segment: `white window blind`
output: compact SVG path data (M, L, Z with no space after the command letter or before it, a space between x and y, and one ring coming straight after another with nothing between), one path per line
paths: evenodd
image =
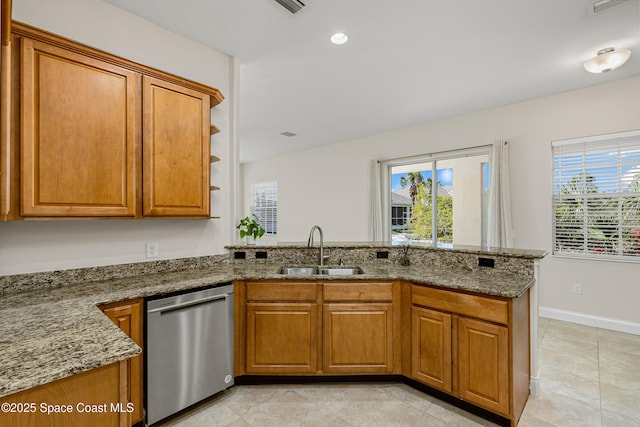
M251 209L251 213L256 215L266 234L275 235L277 234L277 206L278 202L277 191L277 181L272 181L253 185L253 197Z
M600 136L553 142L553 202L554 220L553 233L554 255L640 261L640 130Z

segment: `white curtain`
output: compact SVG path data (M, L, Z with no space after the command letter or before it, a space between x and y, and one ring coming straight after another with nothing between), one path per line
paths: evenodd
M381 241L385 240L385 236L383 235L382 202L382 195L380 169L380 162L372 159L371 164L370 202L370 241Z
M505 140L495 141L492 148L490 186L488 216L488 223L487 246L491 247L504 248L513 247L513 235L510 204L509 161L508 143Z

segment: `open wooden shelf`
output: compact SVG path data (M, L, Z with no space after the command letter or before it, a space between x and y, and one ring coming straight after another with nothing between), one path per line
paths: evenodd
M219 161L222 160L218 157L214 155L211 155L210 158L210 163L214 163Z
M213 186L210 186L210 191L215 191L220 190L220 187L215 186L211 185Z
M211 125L210 128L210 135L214 135L220 132L220 131L215 125Z

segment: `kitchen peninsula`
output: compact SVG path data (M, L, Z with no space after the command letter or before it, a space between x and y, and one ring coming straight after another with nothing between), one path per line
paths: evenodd
M315 265L318 249L299 244L231 246L227 255L1 277L0 326L4 344L0 353L0 397L4 401L28 389L125 360L139 353L141 348L105 317L97 305L154 296L233 281L236 288L235 350L236 376L303 375L397 375L464 399L516 423L529 393L529 306L531 286L535 284L535 264L547 254L543 251L482 249L470 247L447 249L412 246L408 252L410 266L398 265L403 253L401 246L377 243L328 243L329 265L360 266L363 274L290 276L279 273L281 267ZM293 330L306 346L284 357L293 357L294 364L266 363L264 357L280 357L263 344L270 338L258 332L292 318L284 309L289 307L307 314L297 317L313 325L307 338ZM377 327L371 331L375 344L365 354L374 358L368 361L349 360L355 353L339 345L356 328ZM482 375L493 375L490 368L473 377L454 366L498 368L497 390L483 389ZM422 350L436 341L446 343L437 353ZM491 353L506 359L493 365L485 363ZM295 359L301 355L308 358L301 363Z

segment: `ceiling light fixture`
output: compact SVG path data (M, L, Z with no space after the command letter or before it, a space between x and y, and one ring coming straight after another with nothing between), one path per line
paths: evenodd
M593 0L592 4L591 13L593 14L598 13L602 11L611 7L619 5L626 2L628 0Z
M631 54L631 51L626 49L616 50L613 48L606 48L597 52L597 56L588 60L583 64L586 70L592 73L604 73L622 66L629 58Z
M344 44L348 41L349 37L344 33L339 32L334 34L330 37L330 39L333 44L340 45Z
M274 0L282 6L287 10L293 14L295 14L301 10L305 5L302 1L296 0Z

